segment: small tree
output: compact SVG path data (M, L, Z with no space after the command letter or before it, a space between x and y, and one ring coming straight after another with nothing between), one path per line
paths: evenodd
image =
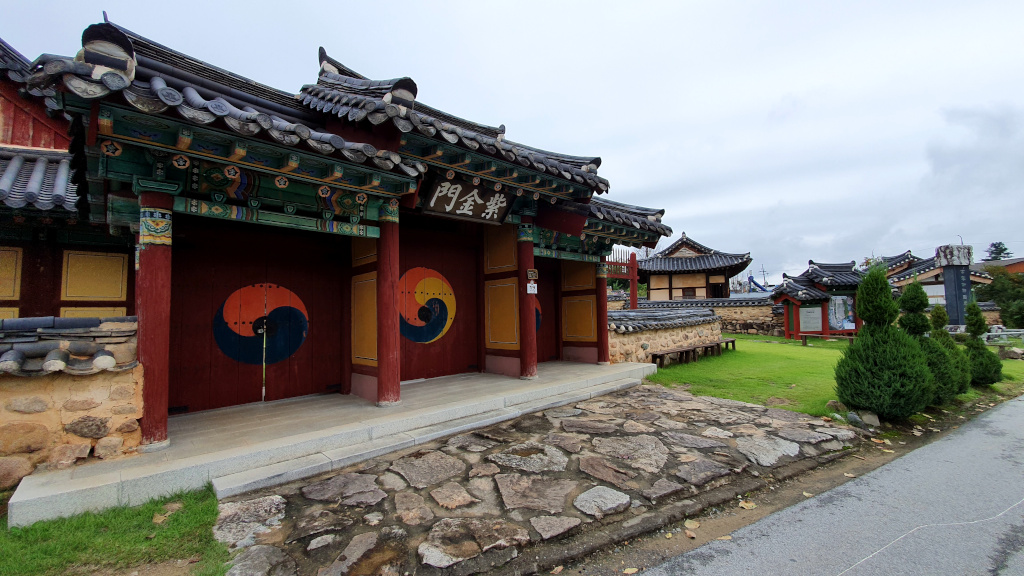
M900 307L903 313L898 322L900 326L917 341L926 357L928 368L933 377L935 393L932 404L946 404L958 394L959 382L957 378L957 371L949 354L943 346L925 335L931 327L930 319L923 313L928 304L928 298L921 284L916 280L906 287L899 301Z
M976 291L979 300L986 301L993 301L999 306L1002 323L1010 328L1024 328L1024 273L1012 273L1000 266L989 266L985 269L993 278L990 284L977 286Z
M980 308L976 302L972 302L966 307L967 323L967 331L971 336L965 343L971 366L972 385L984 387L1000 381L1002 377L1001 369L1002 363L998 356L988 348L981 338L987 331L987 326Z
M898 302L899 307L903 312L898 321L899 326L912 336L921 337L930 329L930 320L923 314L929 303L928 297L920 283L916 280L906 287Z
M1003 242L994 242L986 249L987 257L982 259L984 261L991 261L1011 258L1013 255L1005 245Z
M956 384L956 394L962 394L968 391L971 382L970 359L955 341L945 328L949 320L944 306L938 305L932 309L930 318L931 322L930 340L934 341L947 351L950 357L954 372L952 377Z
M892 420L902 420L924 409L934 399L934 383L927 365L927 360L917 341L906 333L892 325L900 311L887 281L884 268L876 265L868 272L858 289L856 302L857 312L864 324L857 336L844 351L835 369L836 391L839 400L850 407L871 410L881 417Z

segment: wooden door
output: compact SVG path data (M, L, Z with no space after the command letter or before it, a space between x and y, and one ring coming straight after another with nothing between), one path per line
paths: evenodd
M187 412L323 392L341 383L341 351L344 332L341 325L342 271L337 254L343 254L344 239L243 224L177 216L175 222L174 250L172 260L172 336L170 398L172 413Z
M558 299L557 293L560 288L560 261L550 258L535 258L535 267L539 273L538 286L538 293L535 297L536 305L535 313L537 320L537 362L545 362L559 359L559 347L558 337L560 332L558 325L561 315L557 307Z
M479 280L478 265L477 224L403 215L400 242L399 308L401 329L401 380L408 380L479 371L478 360L477 284Z

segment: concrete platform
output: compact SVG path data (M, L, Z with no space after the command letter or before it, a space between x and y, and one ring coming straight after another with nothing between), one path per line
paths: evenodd
M566 362L540 363L536 380L520 380L492 374L463 374L403 384L401 404L382 409L363 399L347 395L318 395L267 403L259 403L173 417L169 421L169 448L110 461L95 462L65 470L34 474L24 478L8 504L8 526L25 526L38 521L123 505L134 505L183 490L199 489L212 481L219 498L323 473L383 454L556 406L576 402L639 384L642 378L657 371L653 364L626 363L603 366Z

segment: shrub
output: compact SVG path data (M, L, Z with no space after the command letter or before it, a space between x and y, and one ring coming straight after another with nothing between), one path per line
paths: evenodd
M970 363L971 382L974 386L985 387L998 382L1002 380L1002 363L997 354L992 351L979 339L971 337L965 344Z
M966 306L966 331L973 337L979 339L988 332L988 327L981 310L979 306L976 302L972 301Z
M928 298L921 284L916 280L907 286L899 300L899 305L903 313L898 322L899 326L917 341L921 348L934 381L934 396L930 403L935 404L946 404L957 395L960 383L958 371L954 366L949 352L940 344L924 336L931 327L930 318L923 313L928 305Z
M892 295L892 291L885 274L885 267L877 265L871 268L858 287L856 302L856 313L865 325L876 326L889 326L899 316L899 307Z
M898 323L909 335L921 337L930 329L930 322L927 316L923 313L929 304L927 295L924 290L922 285L916 280L907 286L898 301L899 308L905 313L899 319Z
M943 306L937 304L931 312L931 326L930 339L946 350L950 358L953 370L952 378L956 384L956 394L962 394L968 391L971 382L970 359L944 327L948 324L948 316Z
M925 356L916 340L896 327L888 325L877 326L865 325L844 352L835 369L836 393L839 400L850 408L867 409L888 420L902 420L922 410L933 400L935 392L932 376L928 368Z

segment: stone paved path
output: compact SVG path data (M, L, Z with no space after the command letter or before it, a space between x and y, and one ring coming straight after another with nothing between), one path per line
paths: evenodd
M584 538L596 529L636 519L648 512L672 506L729 483L770 474L774 468L842 449L858 440L854 431L794 412L710 397L696 397L685 391L644 385L570 406L546 410L488 428L373 459L345 470L224 501L214 535L234 548L242 548L229 575L441 574L470 574L495 568L546 542Z

